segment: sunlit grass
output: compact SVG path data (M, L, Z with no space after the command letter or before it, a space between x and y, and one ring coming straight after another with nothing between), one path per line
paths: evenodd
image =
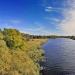
M0 32L0 75L40 75L40 67L38 63L40 61L44 58L43 57L42 55L44 52L41 48L41 44L47 41L44 39L29 39L29 41L26 40L26 37L23 37L20 32L14 29L4 29L4 30Z

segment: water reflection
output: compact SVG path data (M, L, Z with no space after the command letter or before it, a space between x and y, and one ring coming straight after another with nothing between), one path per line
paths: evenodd
M44 65L46 68L43 72L43 75L75 75L75 41L70 39L50 39L47 43L43 45L43 49L45 50L46 61Z

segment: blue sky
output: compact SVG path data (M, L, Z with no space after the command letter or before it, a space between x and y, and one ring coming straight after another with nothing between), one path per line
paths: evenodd
M66 34L70 34L71 32L71 35L74 35L75 33L72 33L75 31L73 31L74 29L73 28L75 28L74 25L74 23L70 32L68 29L68 27L71 27L67 25L70 24L68 22L69 21L71 21L72 24L72 22L69 18L71 17L68 15L66 15L70 13L70 11L72 11L73 13L74 7L72 10L69 9L72 8L74 5L75 0L74 2L74 0L73 5L69 4L72 3L72 2L68 2L71 0L0 0L0 28L14 28L18 29L22 32L26 32L26 33L42 35L55 34L64 34L62 35ZM68 18L68 21L67 20L66 18ZM69 12L66 12L67 10ZM68 13L66 14L64 13ZM73 14L69 14L71 15ZM72 17L74 16L70 16ZM74 20L73 23L74 22L75 22ZM66 25L66 21L67 23Z

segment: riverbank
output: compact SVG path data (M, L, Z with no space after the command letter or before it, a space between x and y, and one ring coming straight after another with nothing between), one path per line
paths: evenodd
M40 75L40 68L39 61L41 61L44 57L44 52L41 47L42 44L46 42L46 39L28 39L27 37L23 37L22 35L18 30L14 29L5 29L2 31L0 31L0 57L1 55L0 60L0 75Z

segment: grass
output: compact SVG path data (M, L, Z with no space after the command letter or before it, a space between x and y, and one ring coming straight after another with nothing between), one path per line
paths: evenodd
M23 37L19 31L15 29L5 29L2 31L0 31L0 75L40 75L40 66L38 62L42 60L43 59L43 55L41 55L45 52L41 49L41 45L47 41L47 39L32 39L26 40L27 37Z

